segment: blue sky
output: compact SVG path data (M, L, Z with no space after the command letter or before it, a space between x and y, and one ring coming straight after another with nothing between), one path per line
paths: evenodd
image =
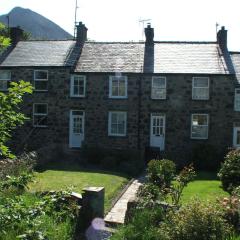
M228 45L230 50L240 51L240 0L144 0L78 0L78 7L79 5L77 20L83 21L88 28L88 38L98 41L136 41L142 39L142 26L139 22L139 19L151 19L151 23L155 30L155 40L163 41L167 40L174 41L182 40L191 41L214 41L216 38L216 21L221 25L225 25L228 30ZM73 33L75 0L0 0L0 15L8 13L13 7L19 6L33 10L43 15L56 23L69 32Z

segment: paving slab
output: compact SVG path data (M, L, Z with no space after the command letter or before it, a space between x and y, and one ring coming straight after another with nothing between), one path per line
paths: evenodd
M127 204L131 198L132 199L137 196L136 195L139 188L142 184L144 181L144 177L139 177L141 178L136 179L131 183L127 189L109 212L104 219L106 223L108 223L114 225L120 224L124 224L125 217L127 209Z

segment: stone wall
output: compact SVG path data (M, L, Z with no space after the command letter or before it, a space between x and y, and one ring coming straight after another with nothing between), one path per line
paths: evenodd
M70 81L70 69L64 68L41 68L49 71L49 90L46 92L36 92L31 96L27 96L23 108L28 117L32 119L32 107L33 103L48 103L48 126L45 128L33 128L31 120L27 121L24 127L19 130L14 139L16 147L21 149L25 146L31 149L36 149L51 145L55 145L59 147L60 151L68 150L69 134L69 114L70 110L85 110L85 144L90 145L97 145L101 147L121 149L144 149L149 146L150 138L150 115L155 112L165 114L166 118L165 149L168 157L183 162L189 157L192 147L201 143L212 144L223 151L232 146L233 132L233 124L239 124L240 114L233 111L235 78L233 76L215 75L209 75L210 81L210 99L206 101L200 101L192 100L192 77L197 75L185 74L164 74L160 76L167 76L167 100L151 100L151 74L139 75L141 74L126 74L128 77L128 99L112 99L108 98L109 92L109 74L103 73L86 73L86 98L71 98L69 89ZM108 136L108 112L114 110L127 111L127 137L112 137ZM195 140L191 139L191 113L209 113L209 136L207 140ZM23 79L27 81L33 82L33 70L37 68L14 68L12 71L12 79L15 80ZM139 86L142 86L140 91Z

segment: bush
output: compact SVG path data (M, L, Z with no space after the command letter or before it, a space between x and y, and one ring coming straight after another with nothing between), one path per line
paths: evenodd
M4 159L0 160L0 180L2 180L6 179L7 176L12 176L18 177L24 173L32 173L34 167L36 163L37 156L35 152L31 152L29 153L25 153L15 159Z
M226 221L223 217L223 213L217 205L212 205L208 203L203 203L197 200L193 200L189 205L185 205L176 212L170 212L167 216L167 220L163 222L160 226L159 232L161 236L165 236L161 239L176 240L224 240L229 239L232 233L232 229L230 225Z
M150 211L148 209L144 209L136 210L136 211L132 219L128 225L122 227L115 233L111 239L112 240L159 240L159 239L158 228L160 221L163 220L163 216L164 216L162 208L158 207L159 208L155 208Z
M240 150L231 150L226 156L218 175L222 183L222 186L225 191L231 192L235 187L240 186Z
M148 163L147 174L148 181L161 187L162 188L170 187L171 182L174 178L176 173L176 166L174 162L170 160L164 159L162 160L152 160Z

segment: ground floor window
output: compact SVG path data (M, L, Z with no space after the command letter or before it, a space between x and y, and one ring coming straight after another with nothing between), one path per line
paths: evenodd
M36 127L46 127L47 125L48 106L46 103L34 103L33 106L33 126Z
M191 138L194 139L207 139L208 137L208 132L209 118L208 114L192 114L191 119Z
M125 112L109 112L108 130L108 135L111 136L126 136L127 115L127 113Z
M233 136L233 146L237 148L240 148L240 127L234 127Z

